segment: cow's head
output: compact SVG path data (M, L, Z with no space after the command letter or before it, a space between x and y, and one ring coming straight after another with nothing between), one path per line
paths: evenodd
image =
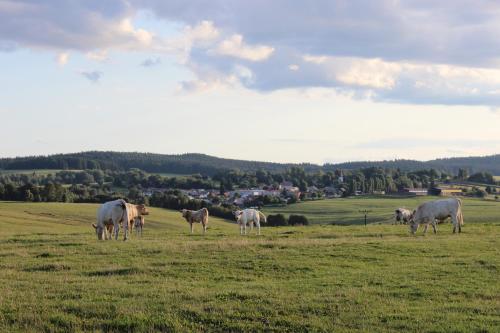
M396 209L395 212L395 218L397 222L398 220L398 222L402 220L402 211L401 213L400 209Z
M144 204L140 204L136 206L138 211L140 215L149 215L149 212Z
M100 225L98 227L96 224L92 224L92 225L95 230L98 240L102 240L104 239L104 235L105 229L104 227Z
M182 217L186 218L187 216L188 209L187 211L187 209L184 209L180 210L180 211L182 215Z
M419 225L419 224L415 219L416 210L414 210L411 214L409 220L409 229L412 234L415 234L418 229Z
M232 212L237 222L239 222L240 218L241 217L243 212L240 210L236 210L238 211L234 211Z

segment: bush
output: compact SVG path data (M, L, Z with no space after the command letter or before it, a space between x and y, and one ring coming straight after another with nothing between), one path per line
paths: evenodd
M306 216L302 215L290 215L288 220L288 224L291 225L309 225L309 222Z
M267 218L267 225L270 226L284 226L288 225L287 221L284 215L282 214L278 214L274 215L268 215Z

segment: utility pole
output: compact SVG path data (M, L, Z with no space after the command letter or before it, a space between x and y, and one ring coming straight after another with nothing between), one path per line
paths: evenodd
M364 223L366 227L367 225L367 214L371 212L371 210L359 210L359 212L364 214Z

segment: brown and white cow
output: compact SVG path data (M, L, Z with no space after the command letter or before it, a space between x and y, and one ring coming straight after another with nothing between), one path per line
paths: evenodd
M190 225L191 235L193 232L193 223L201 223L203 227L203 234L205 234L207 229L209 212L208 212L207 208L203 208L201 209L196 211L184 209L181 210L182 215Z
M399 208L395 210L395 216L396 224L407 224L410 220L412 215L412 211L404 208Z

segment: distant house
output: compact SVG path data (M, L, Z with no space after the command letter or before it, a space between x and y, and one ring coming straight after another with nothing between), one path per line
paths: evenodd
M288 181L286 181L282 182L279 186L279 189L282 190L289 190L293 188L294 187L292 182Z
M431 190L432 192L432 194L443 196L459 196L463 195L463 192L461 188L453 187L435 187Z
M399 192L401 194L411 196L423 196L428 195L428 190L423 188L405 188Z
M385 191L381 190L376 190L372 191L372 194L377 195L384 195L386 194Z

